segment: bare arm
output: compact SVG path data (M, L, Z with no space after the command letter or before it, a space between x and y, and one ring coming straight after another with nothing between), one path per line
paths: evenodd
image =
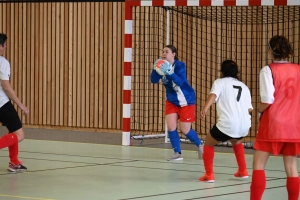
M258 113L257 118L258 116L257 120L258 118L258 124L260 122L262 114L271 104L264 103L260 103L258 107Z
M4 90L7 95L11 100L17 104L19 108L23 111L23 114L27 115L29 112L28 108L24 105L21 102L17 96L10 83L9 80L1 80L1 83Z
M217 96L215 94L211 93L211 95L210 93L205 104L201 112L200 113L200 118L203 119L204 119L206 114L208 110L215 100Z
M264 103L260 103L258 107L258 111L261 113L265 111L271 104Z

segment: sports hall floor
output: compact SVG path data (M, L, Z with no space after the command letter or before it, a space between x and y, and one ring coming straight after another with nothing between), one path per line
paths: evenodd
M196 148L190 144L182 144L184 160L170 162L165 160L172 152L169 144L154 140L146 140L141 146L138 141L133 141L133 146L127 147L121 146L121 133L99 133L25 128L27 139L20 143L20 159L29 170L23 173L11 174L6 170L9 161L7 149L1 149L0 154L0 200L24 199L43 200L120 200L130 199L161 200L205 199L214 200L248 200L251 177L247 179L235 179L232 174L236 172L236 162L231 148L223 147L216 147L215 160L215 183L202 183L197 181L204 171L202 161L197 158ZM281 157L270 157L266 170L267 180L267 187L262 200L286 200L287 198L285 174ZM248 169L251 175L252 150L246 150L246 156ZM4 127L0 127L0 136L7 132Z

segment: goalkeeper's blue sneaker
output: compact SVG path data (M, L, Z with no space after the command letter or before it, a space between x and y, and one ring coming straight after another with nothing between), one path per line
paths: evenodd
M6 169L10 172L14 172L12 173L18 172L22 172L27 171L27 168L20 163L16 165L10 162L9 165L8 169Z

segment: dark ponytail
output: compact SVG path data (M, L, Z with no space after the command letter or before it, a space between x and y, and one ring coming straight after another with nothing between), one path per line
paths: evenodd
M291 44L288 40L288 39L283 36L275 35L277 36L272 37L269 42L269 48L272 52L273 53L273 57L277 59L284 59L289 57L289 56L294 54L293 49Z

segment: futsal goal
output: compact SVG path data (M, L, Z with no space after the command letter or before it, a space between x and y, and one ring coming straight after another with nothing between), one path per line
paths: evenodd
M237 62L240 72L239 77L250 89L252 96L252 105L256 110L259 102L259 72L261 68L271 62L268 52L268 40L274 35L284 35L291 41L294 47L295 55L289 61L299 63L300 5L300 1L296 0L127 0L125 4L126 10L125 14L124 69L123 112L123 145L130 145L130 139L137 139L162 138L167 143L166 127L164 111L165 99L165 90L162 84L151 84L150 79L151 70L154 61L161 56L163 47L169 43L177 47L179 59L186 63L187 69L187 78L196 92L196 121L191 125L203 141L205 136L216 121L216 109L214 104L204 121L200 119L200 112L206 100L214 80L220 77L220 63L226 59L231 59ZM257 129L256 111L252 114L252 126L248 135L244 140L244 146L251 148L254 141ZM181 136L182 140L186 140L183 134ZM227 142L220 145L228 145Z

